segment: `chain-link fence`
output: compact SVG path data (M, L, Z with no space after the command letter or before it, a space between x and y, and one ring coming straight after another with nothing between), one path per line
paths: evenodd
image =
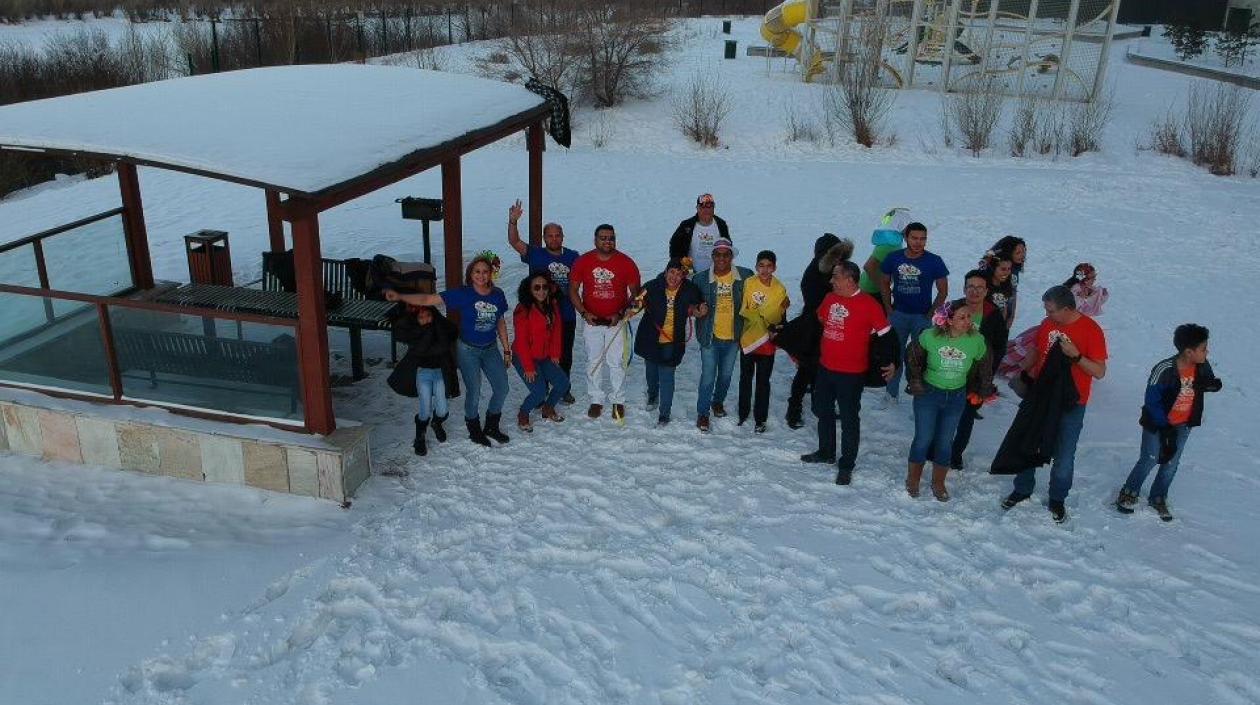
M856 43L874 36L882 39L879 73L885 86L926 88L949 92L993 91L1018 96L1033 96L1091 102L1103 88L1107 50L1114 29L1119 0L824 0L815 4L816 13L803 34L814 53L828 62L828 71L815 73L835 80L848 62L864 53L855 51ZM862 29L873 22L883 30L872 33Z

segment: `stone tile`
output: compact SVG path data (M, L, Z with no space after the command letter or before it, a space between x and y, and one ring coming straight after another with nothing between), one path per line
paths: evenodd
M160 472L158 436L152 427L131 424L118 424L117 429L121 468L125 469L155 474Z
M292 447L288 447L286 451L289 481L289 491L293 494L314 497L319 497L319 484L316 452Z
M76 419L80 447L84 463L114 469L122 468L121 462L117 430L113 422L79 415Z
M83 460L79 442L77 426L73 415L63 412L41 410L37 413L43 449L42 458L49 460L57 460L81 464Z
M332 500L341 503L346 499L342 479L342 458L339 453L325 452L316 452L319 489L319 497Z
M202 469L200 447L197 436L190 433L164 428L156 429L158 438L159 472L165 475L200 481L205 480Z
M13 404L5 404L0 411L3 415L10 450L17 453L33 456L41 456L43 452L42 434L39 424L37 410L25 406Z
M370 476L370 451L366 435L359 442L352 446L343 449L342 466L342 479L343 487L347 496L353 496L358 487Z
M243 441L244 475L245 481L249 486L289 493L288 473L284 449L278 446L248 441Z
M204 436L200 445L202 467L206 481L241 485L245 484L244 458L243 444L239 439L217 436Z

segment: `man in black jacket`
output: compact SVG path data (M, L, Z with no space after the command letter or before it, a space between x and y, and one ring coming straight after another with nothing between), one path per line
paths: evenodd
M801 315L811 325L815 325L817 310L823 299L831 290L831 279L834 266L841 261L848 260L852 253L853 245L849 239L842 240L832 233L825 233L816 240L813 257L802 274L800 286L803 304ZM795 429L802 427L803 400L806 393L810 391L817 371L817 355L796 357L798 367L791 385L786 414L786 423L790 428Z
M731 240L727 224L722 218L715 216L715 201L712 195L706 193L697 197L695 216L683 220L672 235L669 242L669 258L682 260L686 257L691 263L691 273L710 269L712 265L711 253L714 243L720 238Z

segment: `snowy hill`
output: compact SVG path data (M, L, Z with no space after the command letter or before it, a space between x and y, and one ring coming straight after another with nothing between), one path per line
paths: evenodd
M658 430L643 407L643 362L631 364L627 426L585 419L582 380L568 418L491 450L470 444L461 430L421 460L410 455L410 403L389 393L384 362L361 384L336 390L337 413L376 424L373 453L379 467L406 467L409 478L372 477L348 512L318 501L0 456L0 590L6 613L0 636L0 703L232 704L327 703L872 703L1260 703L1260 553L1254 549L1260 469L1256 451L1254 316L1247 287L1260 270L1246 243L1260 213L1260 186L1254 179L1214 177L1183 162L1133 149L1150 120L1180 98L1192 79L1125 64L1119 42L1110 63L1116 106L1101 152L1076 159L1012 159L1000 148L977 159L939 145L937 95L900 92L892 119L897 145L872 149L784 142L784 105L812 106L822 89L755 57L723 63L716 19L690 23L663 87L683 84L699 65L720 72L736 106L718 151L692 147L670 124L668 95L597 115L581 112L572 151L547 144L544 218L565 224L569 246L585 250L595 223L615 223L622 248L652 275L664 264L666 238L702 192L712 192L747 265L759 248L778 252L780 276L794 295L815 238L825 230L854 238L863 259L876 217L890 206L908 205L930 228L929 248L946 259L955 293L982 251L1001 235L1016 232L1030 243L1017 331L1038 321L1038 294L1089 260L1112 295L1101 322L1113 356L1087 412L1066 526L1053 525L1044 509L1045 470L1033 501L1004 514L997 505L1010 483L984 471L1015 409L1008 391L978 424L965 471L950 477L952 501L911 500L902 488L911 427L909 404L881 410L874 392L864 400L862 449L852 487L836 487L831 470L797 461L815 446L812 425L792 432L781 421L793 364L782 354L775 365L770 431L760 437L724 418L704 437L691 424L700 357L693 349L680 367L673 425ZM1171 353L1171 328L1192 319L1212 328L1212 361L1225 383L1193 435L1171 496L1178 519L1166 525L1148 510L1121 517L1109 505L1137 455L1137 409L1150 365ZM237 281L253 280L266 239L262 193L156 169L141 171L156 276L184 278L180 236L202 227L231 231ZM418 227L399 219L395 197L440 194L438 174L429 173L338 208L320 221L327 256L419 255ZM483 149L464 161L465 246L507 253L503 215L526 190L526 154L519 139ZM117 183L108 179L64 181L0 202L0 242L117 205ZM333 333L334 370L348 369L348 339ZM448 48L455 71L484 45ZM367 336L368 357L388 357L387 337ZM525 269L506 257L502 282L513 286ZM756 21L735 23L741 46L755 38ZM514 375L507 408L514 411L524 392Z

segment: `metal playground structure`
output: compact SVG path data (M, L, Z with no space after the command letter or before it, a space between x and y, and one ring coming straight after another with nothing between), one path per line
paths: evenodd
M945 92L994 91L1007 94L1089 102L1103 91L1108 52L1115 29L1120 0L787 0L767 12L760 34L782 55L794 58L804 81L837 82L844 71L877 61L880 82L887 87L933 89Z

